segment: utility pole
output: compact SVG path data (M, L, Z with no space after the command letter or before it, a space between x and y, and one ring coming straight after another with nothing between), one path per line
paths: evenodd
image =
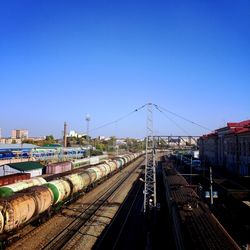
M155 149L153 133L153 113L152 109L153 105L152 103L148 103L147 106L147 125L146 146L146 160L145 169L144 190L144 213L148 212L148 210L150 210L155 207L156 207L156 181L155 164L156 166Z
M193 159L192 161L192 157L191 155L190 164L190 185L192 185L192 166L193 162L192 164Z
M212 169L210 166L209 170L210 168L210 204L213 205L213 184L212 173Z
M88 149L88 157L90 157L90 141L89 132L89 128L90 116L88 113L85 118L87 125L87 129L86 133L87 135Z

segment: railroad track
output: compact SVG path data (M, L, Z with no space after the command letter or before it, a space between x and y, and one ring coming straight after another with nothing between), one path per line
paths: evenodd
M144 160L143 158L143 160L129 171L126 171L124 176L118 181L110 188L106 191L99 197L98 197L96 201L91 204L86 208L79 214L77 216L67 227L62 230L52 239L48 242L41 246L41 249L46 250L52 249L55 250L65 248L68 243L70 243L70 246L74 245L74 238L78 233L80 229L90 221L94 217L96 213L102 206L106 204L107 201L117 190L131 175L141 164Z
M181 227L186 228L187 232L187 236L191 241L185 243L187 244L191 244L192 248L203 249L240 249L237 244L226 231L223 227L216 219L212 214L209 209L202 201L198 200L197 194L188 187L186 180L173 169L167 169L165 177L168 186L169 200L171 197L171 202L176 205L176 212L180 214L180 219ZM192 205L190 207L186 206L186 204ZM177 228L175 232L177 234Z
M135 203L138 199L138 197L142 192L142 188L143 184L141 181L137 181L126 198L123 202L123 203L119 208L117 212L113 218L112 221L105 230L103 234L98 239L98 240L93 248L94 250L105 249L120 249L116 247L118 247L119 243L122 238L123 235L126 230L125 228L127 224Z

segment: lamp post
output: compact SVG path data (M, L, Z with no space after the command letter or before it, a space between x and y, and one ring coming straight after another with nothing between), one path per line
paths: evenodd
M190 185L192 185L192 168L193 160L191 155L190 164Z
M86 132L87 136L88 148L89 152L88 153L88 157L90 157L90 141L89 132L89 128L90 116L88 113L85 118L87 125L87 131Z
M213 204L213 182L212 171L212 167L209 168L210 172L210 203L212 207Z

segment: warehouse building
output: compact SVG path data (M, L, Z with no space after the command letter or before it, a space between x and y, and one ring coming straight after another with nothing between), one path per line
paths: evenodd
M209 165L226 168L229 172L235 173L242 176L250 176L250 120L240 122L236 123L227 123L227 127L219 128L213 133L200 137L198 143L200 152L200 156L201 160L206 164L204 165Z
M42 171L45 166L39 163L39 162L30 161L28 162L11 163L1 166L0 169L0 176L2 176L19 173L29 173L31 177L39 176L42 175Z

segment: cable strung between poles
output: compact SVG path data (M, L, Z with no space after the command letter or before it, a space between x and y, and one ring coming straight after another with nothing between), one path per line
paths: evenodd
M186 121L202 128L210 132L214 131L210 129L197 123L190 120L186 118L171 111L163 107L159 106L155 104L153 105L156 107L162 108L160 109L167 111L165 112L171 113L171 114L180 118Z
M190 134L186 131L173 120L169 117L166 114L163 110L171 114L188 122L195 125L200 127L210 132L214 130L212 130L210 129L197 123L192 121L165 108L152 103L152 105L168 119L172 121L178 127L187 134ZM147 105L149 104L147 103L141 106L142 107L137 108L131 112L113 121L106 123L91 130L90 131L90 132L103 128L121 121L122 120L139 111L144 108L145 108L146 104Z
M172 119L166 115L166 113L159 109L160 108L156 105L154 105L157 110L165 117L169 120L173 122L176 126L186 134L189 136L190 136L190 134L176 122Z
M91 132L105 127L116 123L128 117L134 113L139 111L144 108L147 104L145 104L140 107L125 115L113 121L106 123L91 130L89 131Z

